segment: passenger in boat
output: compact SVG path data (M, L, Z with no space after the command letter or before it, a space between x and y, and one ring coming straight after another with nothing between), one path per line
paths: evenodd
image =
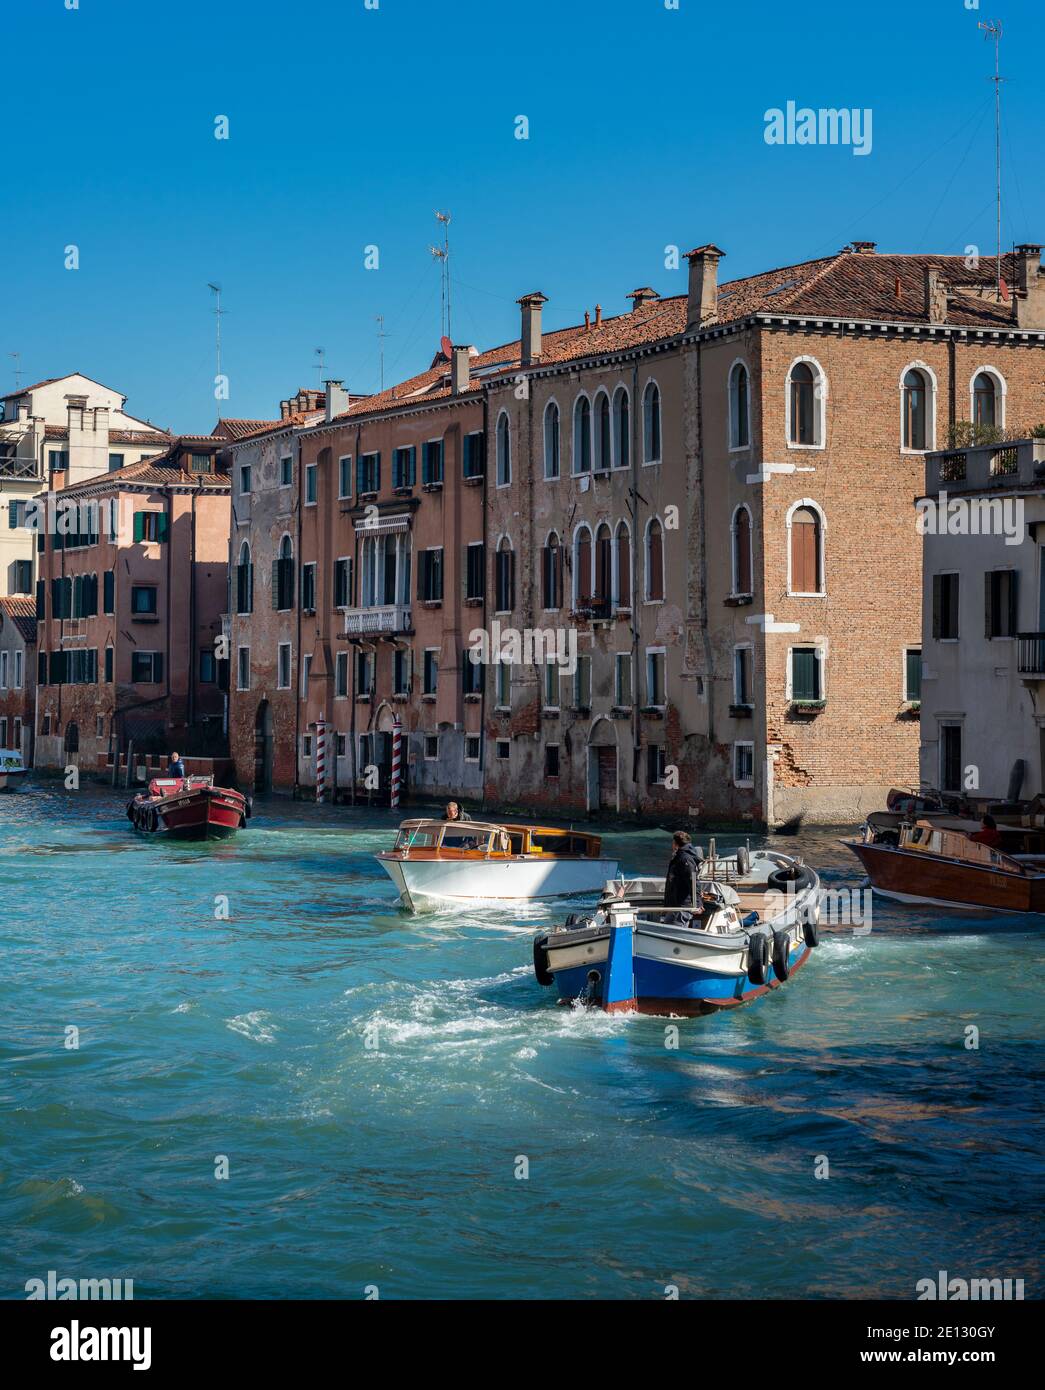
M1001 848L1002 837L994 817L989 814L983 814L980 831L970 834L969 838L973 841L984 844L993 849Z
M180 754L176 751L171 753L167 771L169 777L184 779L186 776L186 772L184 764L180 758Z
M462 811L457 802L452 801L447 804L444 819L450 822L470 821L471 817L466 813Z
M667 907L678 907L691 906L693 899L693 879L700 874L700 863L688 832L678 830L672 837L673 853L666 873L663 905Z

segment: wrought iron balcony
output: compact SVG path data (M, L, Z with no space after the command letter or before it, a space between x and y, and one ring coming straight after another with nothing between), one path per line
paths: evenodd
M405 633L412 631L410 607L394 605L392 606L347 608L344 612L344 631L347 636L374 635Z
M1021 675L1027 675L1045 679L1045 633L1018 633L1018 670Z

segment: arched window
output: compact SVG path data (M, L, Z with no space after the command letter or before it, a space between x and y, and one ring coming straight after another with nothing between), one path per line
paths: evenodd
M645 556L645 596L648 601L658 601L664 599L663 532L660 522L654 518L648 524L646 531Z
M546 610L558 610L562 605L562 549L557 533L553 531L547 536L542 552L542 607Z
M816 397L816 376L811 366L805 362L798 362L791 369L789 391L790 413L790 443L800 445L814 445L819 443L818 432L818 417Z
M241 546L239 554L239 559L236 569L236 610L238 614L250 614L253 610L253 569L250 548L248 542L244 541Z
M282 539L277 560L273 563L273 606L278 610L287 610L293 608L294 598L294 572L293 545L289 535L285 534Z
M789 519L789 592L793 594L820 594L824 592L823 575L823 532L822 519L818 510L806 503L795 507Z
M591 533L587 525L581 525L575 533L573 547L573 588L575 609L583 609L590 606L592 597L592 579L591 560L592 548Z
M504 536L499 543L495 555L495 603L497 612L508 613L514 608L515 584L514 563L515 559L510 540Z
M993 374L983 371L976 375L973 384L973 421L977 426L992 427L1000 423L1000 417L998 384Z
M511 481L510 427L507 412L502 412L498 419L496 431L496 469L498 486L508 486Z
M643 434L644 450L643 461L647 464L659 463L661 459L661 407L659 387L652 381L647 384L643 394Z
M729 378L729 440L731 448L738 449L749 447L750 442L749 409L749 380L747 368L742 362L737 362L732 367Z
M612 412L613 452L614 467L625 468L630 467L630 402L627 390L622 385L614 392Z
M630 529L626 521L621 520L617 525L614 538L613 589L614 604L619 608L631 608L631 558Z
M591 410L589 400L582 395L576 402L574 412L573 464L572 471L576 475L590 472L592 456L591 421Z
M734 514L732 541L732 592L734 596L749 595L753 593L752 578L752 530L750 513L746 506L739 506Z
M547 405L544 415L544 478L549 479L557 479L560 475L560 421L558 405L553 401Z
M600 392L596 398L594 421L594 449L595 471L608 472L612 466L611 449L612 445L609 396L604 392Z
M911 450L926 450L929 446L929 403L931 399L931 392L926 374L921 369L913 368L906 372L903 379L902 394L903 421L902 442L904 448Z
M609 526L604 522L597 527L595 539L594 566L593 608L600 614L609 614L612 597L612 540Z

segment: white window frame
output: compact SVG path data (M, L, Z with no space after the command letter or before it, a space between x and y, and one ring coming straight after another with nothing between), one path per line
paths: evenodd
M464 735L464 762L479 765L482 760L482 735L475 733L466 733ZM468 752L469 740L474 740L477 746L477 751L475 756L470 756Z
M659 466L662 461L664 445L664 431L663 392L656 378L650 376L643 386L641 401L642 451L642 467ZM655 388L657 393L660 443L660 456L655 458L647 457L647 431L646 427L647 409L647 401L651 388Z
M575 397L571 417L571 445L570 476L575 478L592 476L594 464L594 423L591 398L586 390L580 390ZM582 400L588 404L590 466L588 470L580 470L577 465L580 451L578 447L580 436L580 418Z
M309 507L318 505L318 461L305 464L304 506ZM315 499L310 501L308 497L310 480L314 479L315 487Z
M24 653L20 650L15 650L14 657L13 689L19 690L23 688L24 676Z
M743 705L753 708L754 704L754 644L750 642L744 642L733 645L733 703L738 706ZM739 674L739 657L742 652L750 653L748 668L749 687L748 698L742 698L743 693L740 687Z
M612 398L607 388L600 385L594 392L591 403L591 448L592 476L600 476L610 473L614 468L613 451L613 419ZM605 469L600 466L601 442L601 435L598 423L601 396L606 398L607 427L609 432L608 449L608 464Z
M556 482L562 477L562 413L556 398L552 396L546 403L542 416L543 470L543 477L545 482ZM554 473L549 473L549 415L554 409L555 415L555 425L557 464L558 471Z
M998 417L996 424L997 428L1004 429L1006 421L1007 405L1007 383L1005 378L998 368L990 364L984 364L976 368L970 376L968 389L969 405L968 421L973 422L975 417L975 380L982 373L990 376L994 379L996 388L996 401Z
M427 762L437 762L439 759L439 744L440 738L439 734L426 731L423 734L423 759ZM429 753L428 749L429 745L429 740L435 740L435 752Z
M293 485L293 455L281 455L279 462L279 485L281 489L291 488ZM290 464L290 479L287 483L283 481L284 466L285 462Z
M338 483L339 487L338 494L339 500L351 497L353 484L353 454L338 456ZM341 489L345 472L343 465L347 463L348 492Z
M914 699L909 695L907 687L907 659L909 654L915 651L919 652L919 664L921 665L924 659L922 642L906 642L901 649L901 702L905 707L909 707L915 703Z
M430 699L436 698L438 692L439 667L438 662L440 647L424 647L422 653L422 683L421 696ZM435 680L432 688L428 689L426 685L428 670L428 659L429 653L434 657L433 668L435 675Z
M821 504L810 498L802 498L792 503L788 509L785 522L786 530L785 540L787 573L786 577L788 597L824 598L828 591L826 568L826 542L827 520L825 512ZM819 518L818 563L821 586L820 591L796 591L792 584L792 553L791 538L793 515L802 508L813 510Z
M561 710L562 687L562 670L556 658L543 663L544 669L542 676L542 696L541 709L549 713L557 713ZM554 703L548 703L550 679L554 670L556 681L556 691L557 697Z
M666 602L667 592L665 558L665 539L666 531L663 520L655 514L647 519L643 534L643 551L642 564L643 586L643 603L647 605L658 605ZM662 595L659 599L650 597L649 532L654 521L659 525L661 537L661 581Z
M495 710L511 711L511 676L512 662L499 659L494 663L497 669L497 673L495 681ZM507 701L502 703L500 698L502 693L501 688L502 671L506 671L507 693Z
M753 516L751 508L747 503L739 503L734 507L730 520L730 560L731 572L730 597L752 597L754 588L754 535ZM744 511L748 517L750 580L750 588L743 590L738 587L738 559L736 539L736 525L738 514ZM788 555L788 564L790 568L790 549Z
M293 688L293 657L292 642L278 642L277 651L276 686L277 690L288 690ZM286 650L286 680L282 680L282 654Z
M625 383L619 383L614 389L611 395L610 414L611 440L611 469L616 470L630 468L630 458L634 441L632 437L632 417L630 393ZM622 463L619 456L619 408L618 401L622 397L628 402L628 443L629 459L627 463Z
M511 751L511 737L506 738L497 738L495 741L495 761L510 761ZM503 755L500 751L502 747L507 747L507 753Z
M667 692L667 677L666 646L661 646L645 647L644 688L643 692L645 708L662 710L666 709L668 701ZM663 658L662 675L663 688L661 692L662 698L659 702L650 698L650 658L659 656Z
M737 357L731 363L727 377L727 442L730 453L748 453L752 446L751 396L752 392L751 387L752 377L750 368L745 358ZM734 414L735 379L739 367L746 373L747 383L745 422L747 439L747 444L738 444L734 436Z
M307 700L308 697L312 663L313 659L313 654L309 653L304 655L301 659L301 689L300 696L302 700Z
M822 639L813 639L805 642L797 641L787 647L785 683L785 701L790 704L794 699L793 688L793 654L796 649L814 649L819 670L819 694L817 698L820 702L827 702L827 643Z
M938 386L936 374L930 366L919 358L904 366L899 377L899 429L900 453L909 456L921 456L936 449L937 434L936 417ZM906 446L904 436L906 419L905 404L905 378L909 371L919 371L926 380L929 397L927 401L926 419L927 427L926 437L928 442L923 450Z
M632 709L634 705L635 694L634 667L634 656L630 650L625 652L614 652L614 707L620 709ZM620 668L622 661L627 663L630 690L629 699L625 702L621 700L621 687L619 677Z
M571 544L571 557L572 601L571 608L576 612L581 594L581 580L580 565L578 561L578 539L582 531L587 531L589 539L589 550L590 572L588 579L588 594L593 593L595 554L594 534L588 521L582 519L575 526Z
M785 378L785 443L787 448L796 451L822 451L826 449L827 402L829 393L828 378L818 359L809 355L799 355L790 362ZM814 370L814 442L809 444L794 443L792 439L791 385L794 368L803 362Z

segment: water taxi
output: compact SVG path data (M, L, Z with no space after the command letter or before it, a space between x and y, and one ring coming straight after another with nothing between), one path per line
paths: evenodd
M23 761L21 753L15 750L0 749L0 792L18 790L29 772Z
M603 857L600 837L578 831L520 824L418 819L402 823L393 848L375 855L399 891L402 904L413 912L473 901L519 901L599 892L607 879L617 875L618 861Z
M694 1016L740 1005L777 988L806 962L819 940L820 884L818 875L800 859L775 852L741 850L734 856L717 857L713 848L694 881L691 903L683 908L663 906L664 878L641 878L608 883L595 911L570 915L563 925L537 936L533 945L534 972L539 984L556 987L560 1003L582 1002L608 1012L627 1011L666 1016Z
M127 816L137 831L147 834L163 834L170 838L200 840L228 838L244 825L250 814L250 801L243 794L230 788L216 787L212 776L191 776L183 778L172 777L151 779L147 792L140 793L127 804Z
M964 817L939 813L905 819L893 813L871 813L860 838L842 841L863 864L873 891L901 902L1022 912L1045 912L1045 853L1034 852L1042 847L1040 826L1019 823L1037 818L1022 816L1013 823L997 822L999 846L992 846L970 838L980 831L980 822Z

